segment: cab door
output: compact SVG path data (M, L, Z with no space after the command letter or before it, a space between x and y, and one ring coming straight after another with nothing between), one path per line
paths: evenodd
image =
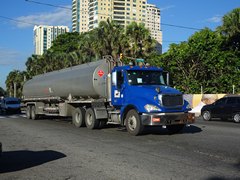
M119 69L120 70L116 70L114 74L113 72L113 80L115 75L116 75L116 82L112 83L112 99L111 104L113 105L117 105L121 106L124 102L124 94L125 88L124 79L124 75L123 71Z

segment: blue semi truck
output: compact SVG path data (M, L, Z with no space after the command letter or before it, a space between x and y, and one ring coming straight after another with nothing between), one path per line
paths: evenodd
M32 79L25 83L23 89L24 97L22 105L26 113L28 119L39 119L42 115L61 116L72 116L72 122L77 127L81 127L86 126L90 129L102 128L107 124L120 124L126 127L127 131L132 135L138 135L142 134L145 126L161 126L168 129L172 133L179 133L185 125L189 125L195 122L195 115L189 112L191 108L188 102L184 100L181 92L173 88L169 87L169 77L168 73L163 71L161 67L123 65L119 59L115 60L110 56L104 56L104 58L95 62L88 63L36 76Z

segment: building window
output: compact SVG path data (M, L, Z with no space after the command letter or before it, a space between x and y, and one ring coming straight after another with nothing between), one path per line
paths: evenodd
M133 18L133 20L136 20L136 18Z
M136 7L136 4L133 4L133 7Z

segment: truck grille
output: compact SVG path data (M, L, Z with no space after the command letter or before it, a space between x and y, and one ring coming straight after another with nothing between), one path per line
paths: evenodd
M183 97L180 93L180 95L162 95L162 106L169 107L183 106L184 104Z

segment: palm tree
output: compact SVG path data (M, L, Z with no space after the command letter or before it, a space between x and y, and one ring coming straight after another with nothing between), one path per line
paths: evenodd
M233 48L238 49L239 49L240 45L240 8L236 8L231 11L231 12L224 15L222 19L223 24L221 25L223 26L218 26L216 29L216 33L219 37L221 34L227 36L233 44Z
M142 23L141 23L138 25L134 20L131 24L126 27L126 36L127 34L130 38L132 47L131 54L134 58L138 58L136 57L142 58L145 56L149 56L153 50L153 48L156 44L156 40L152 39L151 38L150 30L144 27L146 26Z
M99 27L97 29L97 34L98 44L102 49L102 54L105 55L112 55L115 60L121 52L122 51L121 46L121 36L124 32L124 26L123 26L119 24L115 21L114 20L110 21L109 17L107 20L108 21L102 21L99 23Z

